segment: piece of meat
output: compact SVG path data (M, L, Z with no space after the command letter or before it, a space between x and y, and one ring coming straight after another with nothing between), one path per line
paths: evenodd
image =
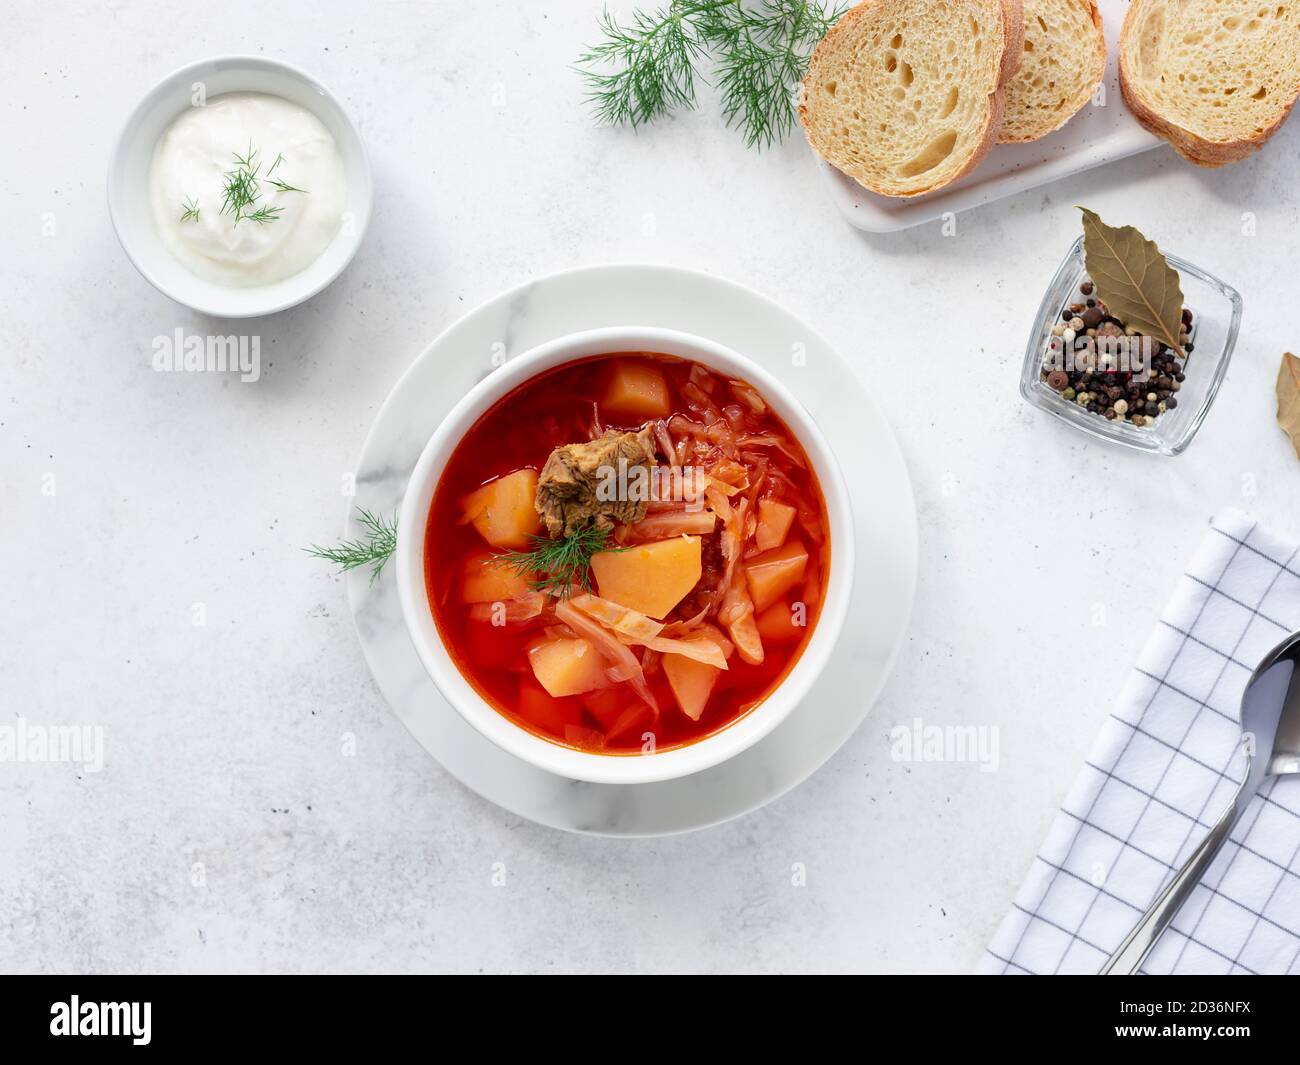
M700 580L677 608L677 614L685 618L700 614L708 615L715 613L718 602L718 593L726 568L726 561L722 554L720 532L715 532L702 538L702 574Z
M648 493L635 491L639 483L649 487L649 480L631 476L632 469L639 466L651 470L656 465L654 429L648 426L637 432L606 431L601 437L589 442L564 445L553 450L540 473L534 505L552 537L568 536L590 525L611 529L614 523L636 522L645 517Z

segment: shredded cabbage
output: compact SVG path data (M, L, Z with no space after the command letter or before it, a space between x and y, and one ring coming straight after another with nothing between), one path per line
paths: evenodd
M638 696L658 715L659 709L657 701L649 689L641 665L629 649L615 638L611 632L575 606L571 600L561 600L556 605L557 617L580 635L590 641L610 663L626 672L626 680Z

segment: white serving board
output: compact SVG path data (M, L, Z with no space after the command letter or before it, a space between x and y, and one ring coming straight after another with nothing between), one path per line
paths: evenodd
M975 170L966 177L929 195L904 199L881 196L871 192L823 161L822 165L833 199L852 225L870 232L888 232L901 230L1051 182L1152 148L1164 142L1138 125L1123 102L1118 80L1118 37L1127 5L1126 0L1098 0L1107 40L1108 56L1103 102L1087 105L1061 129L1038 141L1025 144L996 146Z

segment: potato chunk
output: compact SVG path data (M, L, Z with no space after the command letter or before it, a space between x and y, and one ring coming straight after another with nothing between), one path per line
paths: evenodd
M801 610L797 615L792 605L782 602L776 602L756 618L756 625L759 633L764 641L781 642L788 642L800 639L807 633L806 612Z
M758 502L758 522L754 540L761 551L766 551L782 546L796 515L796 509L791 506L768 499L763 499Z
M563 736L567 725L581 725L582 707L576 698L558 698L550 695L534 680L524 675L520 681L517 709L518 714L534 726L551 735Z
M641 362L625 361L616 363L602 401L602 406L610 411L633 415L640 418L652 418L668 416L670 403L667 385L662 372L656 367Z
M612 687L597 689L583 693L580 703L599 722L604 730L608 731L630 706L638 701L621 687Z
M662 659L662 666L676 700L683 713L693 721L698 721L701 717L720 672L718 668L678 654L665 654Z
M531 589L526 577L508 565L504 564L491 552L485 550L471 553L463 560L460 587L460 600L464 603L481 603L504 602L523 596Z
M624 550L599 552L592 557L591 566L601 597L660 621L697 585L702 573L700 537L682 536L635 546Z
M755 611L760 614L782 597L802 580L808 561L808 554L802 543L796 540L759 555L745 563L748 584Z
M529 537L541 533L541 521L534 504L538 479L537 471L530 469L522 469L498 478L462 498L463 521L470 522L490 546L525 550L529 545Z
M605 674L606 662L593 645L585 639L579 638L572 639L563 638L546 641L535 645L528 652L530 664L537 680L549 695L556 698L576 695L607 686L611 683Z

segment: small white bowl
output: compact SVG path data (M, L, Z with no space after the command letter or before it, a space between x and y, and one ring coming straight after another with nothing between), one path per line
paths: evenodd
M358 131L334 96L310 75L288 64L258 56L227 56L200 61L173 72L152 88L126 121L111 155L108 179L108 201L113 225L124 251L140 273L163 294L197 311L224 318L245 318L271 314L303 302L318 293L343 271L360 245L369 221L372 203L372 182L368 160ZM276 283L242 288L225 286L197 277L171 254L156 231L150 208L149 173L156 145L171 123L191 105L200 84L207 100L230 92L256 92L280 97L313 113L333 136L343 164L347 183L345 222L331 244L311 265L299 273Z
M396 580L405 622L422 663L441 692L466 721L497 746L536 767L566 778L609 784L640 784L687 776L731 759L762 739L791 713L824 667L843 627L853 581L854 543L851 509L843 476L824 437L808 413L782 384L759 366L731 349L687 333L651 327L612 327L557 338L510 360L476 385L455 406L427 444L413 470L400 511L396 555ZM719 732L690 745L648 755L612 755L588 753L549 742L520 727L489 705L469 684L447 652L433 619L424 572L424 546L431 499L452 452L479 417L501 397L541 372L579 358L626 351L648 351L683 357L753 384L799 440L811 462L826 500L832 556L820 615L800 658L785 679L752 711Z

